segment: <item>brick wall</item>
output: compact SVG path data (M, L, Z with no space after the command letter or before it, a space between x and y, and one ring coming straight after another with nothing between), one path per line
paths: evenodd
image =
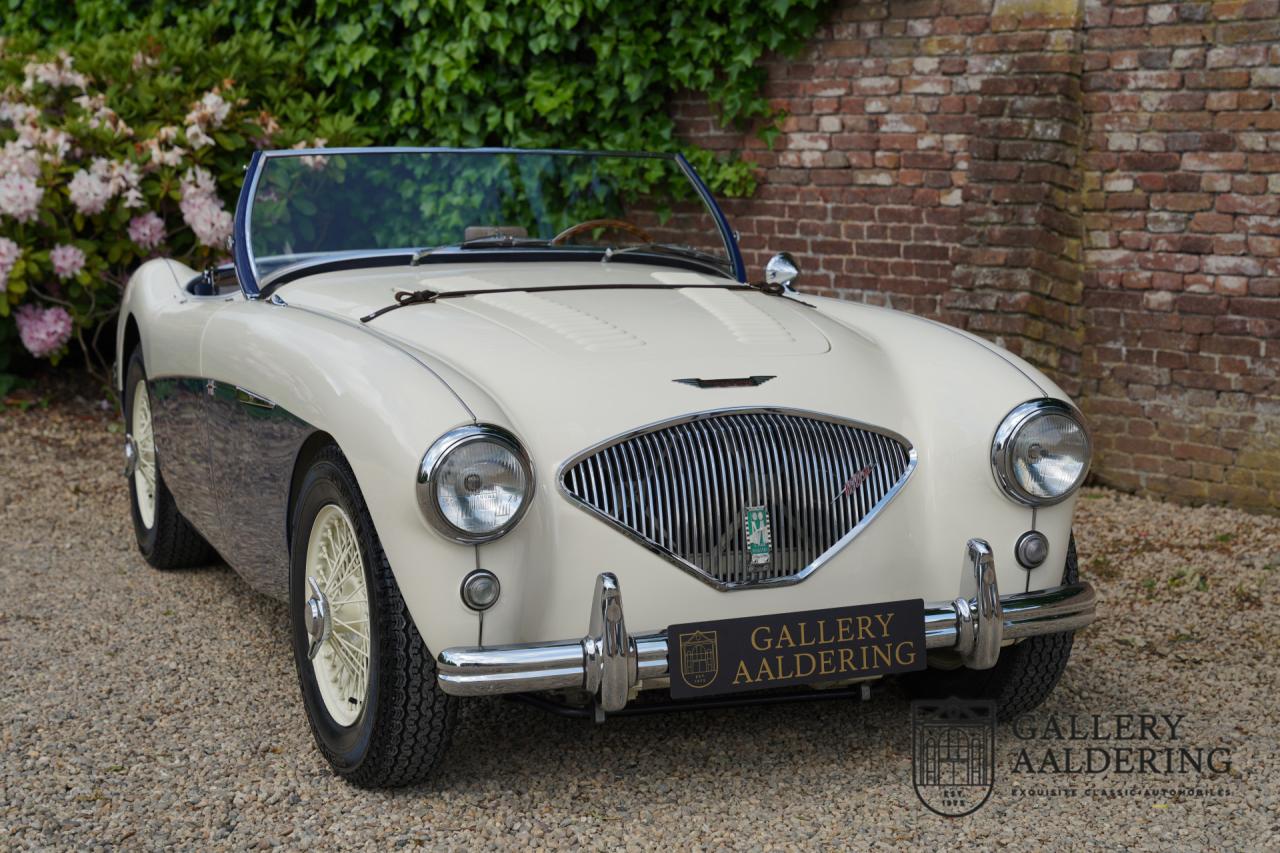
M775 251L791 251L802 263L801 289L913 311L986 335L1042 367L1079 400L1095 429L1097 478L1118 487L1195 501L1221 501L1275 512L1280 501L1280 0L1169 4L1095 0L866 0L835 3L829 21L799 59L770 61L768 95L789 116L772 150L751 135L720 129L704 103L689 97L673 105L683 133L703 145L742 152L760 167L761 187L755 197L726 205L754 271Z

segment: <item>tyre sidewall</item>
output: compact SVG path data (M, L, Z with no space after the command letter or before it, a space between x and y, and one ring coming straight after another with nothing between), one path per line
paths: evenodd
M127 477L130 500L130 511L137 543L144 557L150 559L155 552L160 524L160 503L162 486L160 481L158 453L157 455L156 470L156 497L151 528L147 527L141 518L138 499L136 477L131 475ZM122 399L126 432L131 434L133 426L133 406L134 390L139 381L145 381L147 376L140 347L134 351L127 364Z
M381 633L379 622L378 587L372 574L373 554L372 531L355 498L356 487L348 471L330 460L320 460L308 472L299 491L294 518L290 560L289 605L294 655L304 704L317 744L338 772L345 775L357 771L374 746L373 736L378 715L381 678ZM309 540L314 522L321 509L335 503L345 512L354 526L360 549L369 606L370 656L367 693L361 714L351 726L341 726L330 715L321 696L314 668L307 655L309 645L304 608L310 593L306 580L306 563Z

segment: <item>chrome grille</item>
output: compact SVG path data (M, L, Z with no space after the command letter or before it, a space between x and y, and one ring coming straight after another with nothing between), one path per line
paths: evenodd
M662 423L594 447L565 464L560 485L573 500L672 561L721 589L799 581L852 538L899 490L915 466L914 450L905 439L878 429L819 415L770 409L711 412ZM767 509L772 542L768 562L753 565L744 521L748 508ZM860 482L845 495L845 484L861 473Z

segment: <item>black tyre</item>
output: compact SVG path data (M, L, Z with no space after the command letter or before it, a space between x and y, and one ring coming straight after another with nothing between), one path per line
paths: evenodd
M305 475L297 497L293 517L290 578L290 609L295 657L303 701L313 735L322 754L339 775L359 787L393 787L421 782L429 775L446 750L456 717L456 704L437 684L434 660L417 631L384 554L365 503L348 463L335 446L321 451Z
M913 674L905 682L912 697L938 699L951 696L963 698L992 700L996 703L999 719L1005 721L1035 709L1051 694L1065 671L1073 647L1074 631L1029 638L1002 650L996 666L989 670L971 670L963 667L952 670L932 669ZM1063 584L1076 583L1079 577L1076 549L1073 535L1069 542Z
M216 561L217 555L178 509L171 493L165 485L159 459L156 454L151 405L141 347L134 350L126 366L123 400L126 427L136 458L133 473L128 479L132 520L139 549L146 561L155 568L165 570L203 565Z

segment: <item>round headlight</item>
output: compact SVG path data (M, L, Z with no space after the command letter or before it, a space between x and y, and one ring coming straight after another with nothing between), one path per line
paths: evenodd
M1035 400L1018 406L1002 422L996 433L992 450L992 465L998 484L1014 500L1030 506L1050 505L1064 500L1078 488L1087 473L1091 451L1088 435L1074 409L1065 402L1054 400Z
M417 498L424 517L445 536L460 543L474 544L497 539L514 527L524 513L533 490L533 477L528 458L514 436L497 426L477 425L452 430L436 441L424 456L417 475Z

